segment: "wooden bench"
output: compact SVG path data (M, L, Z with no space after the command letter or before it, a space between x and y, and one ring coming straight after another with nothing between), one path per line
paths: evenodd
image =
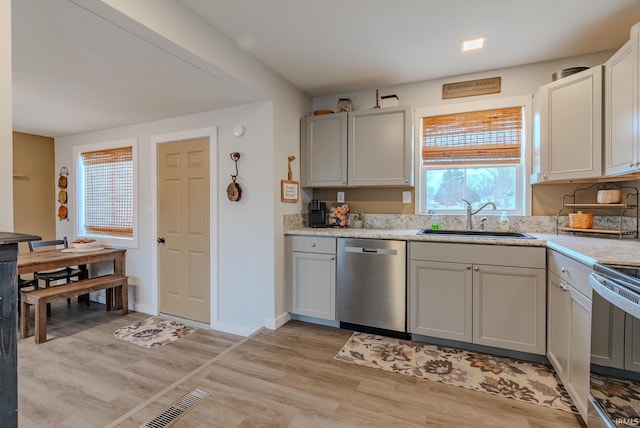
M21 291L21 304L20 325L21 337L25 338L30 335L29 330L30 306L35 305L35 342L39 344L46 341L46 311L47 303L57 300L83 295L88 293L110 288L117 288L120 292L117 297L117 306L113 309L120 309L124 315L128 313L128 280L126 276L113 274L83 280L66 284L59 285L47 288L42 288L30 291Z

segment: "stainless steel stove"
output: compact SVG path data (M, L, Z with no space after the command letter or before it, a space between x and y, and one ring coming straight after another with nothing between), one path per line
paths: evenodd
M589 400L588 427L607 428L627 426L640 427L640 268L636 267L595 264L594 271L590 276L590 284L593 290L591 334L590 396Z

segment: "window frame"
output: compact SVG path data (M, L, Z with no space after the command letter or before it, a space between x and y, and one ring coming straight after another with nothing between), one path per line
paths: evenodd
M74 226L76 236L85 236L94 238L101 244L109 246L129 248L139 248L139 223L138 219L139 215L138 202L138 138L123 139L83 145L73 147L73 156L76 167L76 197L75 214L76 222ZM124 147L132 147L133 175L133 230L132 237L112 236L87 233L83 227L84 221L84 167L82 159L82 153L102 150L121 148Z
M531 186L528 185L531 168L532 122L533 95L518 96L492 99L487 100L448 104L421 108L416 108L415 120L416 134L418 141L414 144L415 154L415 176L418 178L415 191L416 195L415 214L420 215L425 215L432 211L446 215L463 215L467 212L463 209L443 209L431 210L426 208L426 169L442 169L447 166L438 167L426 167L422 165L422 158L421 119L425 117L503 108L509 107L520 106L524 107L523 120L523 139L521 147L521 161L517 169L516 195L518 207L514 210L506 210L508 215L531 215ZM489 210L484 214L498 216L503 210ZM490 167L490 165L478 165L478 167Z

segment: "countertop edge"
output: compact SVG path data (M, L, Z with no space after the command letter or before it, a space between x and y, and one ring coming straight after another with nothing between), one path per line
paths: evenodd
M418 229L366 229L344 228L297 228L285 231L285 235L292 236L308 236L342 238L395 239L416 242L433 242L496 245L526 246L531 247L545 247L559 252L577 261L590 267L595 263L614 264L619 264L631 266L640 266L640 241L635 239L621 240L604 237L588 237L569 235L557 235L533 233L527 232L537 239L530 239L494 237L480 237L417 235Z

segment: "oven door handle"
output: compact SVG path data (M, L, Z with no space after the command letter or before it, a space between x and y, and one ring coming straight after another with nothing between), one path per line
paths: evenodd
M610 303L637 318L640 318L640 295L618 284L613 280L596 272L592 272L589 278L589 282L594 292L596 292L603 298ZM621 291L624 295L617 291Z

